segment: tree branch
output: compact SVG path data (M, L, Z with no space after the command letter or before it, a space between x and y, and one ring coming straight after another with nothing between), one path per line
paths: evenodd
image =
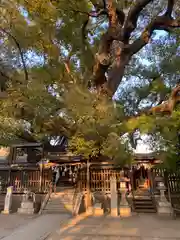
M130 50L131 54L132 55L136 53L146 45L149 41L151 37L154 30L163 30L168 31L170 27L171 28L175 28L180 27L180 21L178 20L173 19L170 17L166 15L162 15L164 16L159 16L150 23L145 29L139 38L133 42L130 46Z
M131 7L126 20L124 25L123 32L123 41L126 43L128 43L130 37L132 32L136 29L137 25L137 21L140 13L149 3L153 1L154 0L137 0L135 4Z
M178 102L180 102L180 84L175 88L173 89L170 96L168 100L161 104L150 109L149 112L151 114L163 113L164 114L171 114L175 107Z
M150 109L139 112L137 115L132 116L128 116L124 118L124 121L130 121L134 119L136 119L142 116L143 115L149 116L150 115L163 115L161 116L167 115L171 115L174 109L179 102L180 104L180 84L178 84L172 91L170 95L170 96L167 101L163 102L163 103L151 108Z
M10 33L4 29L2 28L0 28L1 31L7 35L12 39L13 39L13 40L15 43L19 51L21 59L23 66L24 73L25 77L25 80L28 81L28 72L27 70L25 61L22 50L19 43L15 37Z
M107 13L106 9L101 9L98 11L93 11L89 12L73 9L70 10L73 12L83 14L88 16L89 17L96 18L102 15L107 15Z
M113 0L107 0L107 2L106 6L108 14L109 22L109 26L106 33L102 35L98 52L96 55L96 60L93 71L94 81L95 86L101 90L103 92L107 94L106 87L107 89L107 82L106 73L110 65L110 56L111 46L114 40L121 40L121 30L122 24L124 20L124 14L121 10L117 10L113 2Z
M172 13L175 2L174 0L168 0L167 11L166 9L165 15L170 17L168 18L171 18Z
M1 76L7 79L8 80L10 80L10 77L8 76L3 72L2 71L1 69L0 72Z
M173 9L175 1L173 0L168 0L167 8L165 14L161 16L157 16L156 18L152 20L150 24L147 25L147 26L139 38L133 42L130 46L131 55L135 54L136 53L148 43L151 37L154 30L162 30L169 31L169 28L173 28L180 27L180 20L178 19L173 19L172 14ZM147 4L152 1L144 0L139 0L140 3L141 1L141 8L139 8L139 10L142 9L143 5L143 3L147 5ZM135 18L133 19L137 21L137 17L133 17ZM134 15L132 14L128 13L130 14L128 15ZM137 10L133 12L137 12Z

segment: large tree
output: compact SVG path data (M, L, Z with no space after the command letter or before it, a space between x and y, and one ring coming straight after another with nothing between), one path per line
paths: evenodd
M1 94L4 100L1 101L1 142L6 143L16 137L29 141L48 139L55 136L64 135L74 135L79 132L83 132L82 128L78 128L74 120L78 117L72 114L72 102L77 100L78 94L75 99L69 102L67 96L75 86L82 86L89 90L89 94L93 93L94 100L104 98L111 99L117 90L120 104L125 109L120 118L113 118L113 126L119 124L117 128L121 137L125 132L132 132L139 127L154 133L157 129L151 127L156 123L156 119L149 116L139 118L131 116L141 112L145 105L149 107L162 103L178 82L178 54L179 34L173 30L179 27L179 1L170 0L166 1L136 0L138 1L87 0L77 1L73 0L67 1L34 0L30 1L18 0L1 1L0 12L0 34L1 39L0 44L1 51L0 58L0 69L1 91L6 91L7 95ZM104 144L107 143L109 127L112 122L108 119L104 127L107 131L106 135L103 139ZM164 34L158 37L159 32L168 32L168 36ZM125 127L124 121L128 115L129 119ZM141 61L146 58L146 63ZM171 58L171 64L168 63Z

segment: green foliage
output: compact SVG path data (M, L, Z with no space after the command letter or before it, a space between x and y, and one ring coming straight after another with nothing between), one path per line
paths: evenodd
M120 117L123 118L123 115L120 116L119 108L115 108L113 103L102 96L99 96L95 93L90 93L87 89L76 85L70 89L65 97L66 107L67 113L69 117L70 115L74 124L74 130L73 135L70 139L69 143L69 147L73 153L79 154L85 157L86 159L93 156L98 158L98 157L103 155L108 157L112 159L120 164L124 164L131 161L130 152L129 148L126 143L124 143L122 138L120 137L125 130L125 124L124 127L119 124Z

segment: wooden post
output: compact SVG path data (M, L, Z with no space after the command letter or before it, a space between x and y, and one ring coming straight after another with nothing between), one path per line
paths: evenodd
M40 174L39 185L39 189L41 193L42 191L42 185L43 171L43 164L44 163L40 164Z
M89 158L87 161L87 171L86 176L87 174L86 188L87 192L86 201L86 208L87 210L90 206L91 208L91 203L90 188L90 166L91 164L89 162Z
M9 166L8 175L8 180L7 183L9 187L11 183L11 166Z

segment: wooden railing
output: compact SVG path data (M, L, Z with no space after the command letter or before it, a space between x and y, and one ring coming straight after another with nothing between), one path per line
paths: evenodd
M180 210L180 171L176 171L176 172L167 173L165 177L166 177L166 179L168 190L168 196L169 200L172 205L174 212L175 216L178 211L179 214Z
M40 171L40 169L27 169L25 170L0 170L0 175L1 179L0 180L2 187L1 193L2 192L6 192L6 188L9 186L13 186L13 192L16 193L21 193L28 189L36 193L44 192L45 194L48 190L49 184L51 180L51 172L50 170L46 170Z
M41 205L41 207L39 211L39 214L43 214L42 213L46 206L47 205L52 193L52 183L51 180L47 186L47 189L45 197Z
M89 173L90 175L90 188L91 192L99 191L101 192L110 193L110 180L111 176L112 176L116 177L117 181L117 190L121 189L120 188L120 178L122 177L120 169L110 169L106 168L108 169L99 169L97 170L91 169ZM87 191L87 175L86 171L81 171L79 174L78 184L78 188L82 190L83 191ZM124 176L126 176L126 172L124 172Z

